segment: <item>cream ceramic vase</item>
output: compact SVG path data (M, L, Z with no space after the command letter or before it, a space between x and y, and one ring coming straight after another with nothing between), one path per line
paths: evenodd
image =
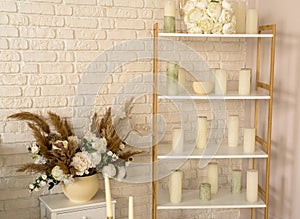
M74 178L74 183L68 184L66 184L62 183L62 189L65 195L70 201L77 202L86 202L92 199L95 195L99 189L99 181L98 174L94 174L94 175L82 177L78 177Z

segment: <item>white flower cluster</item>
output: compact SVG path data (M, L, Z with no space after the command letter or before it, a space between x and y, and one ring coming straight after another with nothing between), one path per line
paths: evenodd
M188 33L211 34L231 34L236 33L236 18L230 3L226 0L188 0L184 8L185 15L184 17L184 21L187 26Z

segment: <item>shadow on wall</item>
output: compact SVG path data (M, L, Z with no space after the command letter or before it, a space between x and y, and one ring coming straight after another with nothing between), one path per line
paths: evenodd
M298 199L297 195L299 191L297 187L298 187L300 181L299 166L300 163L298 158L300 153L299 143L299 114L300 110L299 107L300 95L297 89L300 81L300 77L299 73L300 69L300 36L286 35L279 35L277 38L275 75L273 113L273 128L272 137L271 164L270 197L270 202L269 219L296 219L298 209L296 209Z

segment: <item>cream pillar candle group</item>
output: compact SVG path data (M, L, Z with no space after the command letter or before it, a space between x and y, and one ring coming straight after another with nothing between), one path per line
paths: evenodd
M258 30L258 13L256 9L248 9L246 15L246 33L249 34L257 34Z
M208 183L210 183L211 187L211 192L212 194L216 194L218 191L218 164L214 162L212 162L208 164Z
M232 115L228 117L228 146L230 147L234 147L238 146L239 140L239 116L235 115Z
M134 219L134 215L133 204L133 197L131 196L129 196L129 202L128 215L128 219Z
M108 219L112 218L113 216L112 207L111 196L110 185L108 176L104 176L105 182L105 189L106 205L106 214Z
M227 71L223 69L216 69L215 72L215 94L218 95L226 95L227 89Z
M247 171L247 186L246 197L248 202L257 202L258 200L258 171L253 169Z
M197 124L198 122L198 128L196 142L196 148L201 149L206 148L207 142L207 117L203 116L199 116L198 119Z
M255 128L244 128L244 140L243 149L245 153L253 153L255 150Z
M231 189L232 193L241 193L242 187L242 171L240 170L232 170L232 172Z
M179 153L183 152L184 138L184 131L180 128L173 128L172 133L172 148L173 152L178 153Z
M233 8L236 19L236 33L240 34L244 34L246 30L246 1L232 1L231 3Z
M182 186L183 172L179 170L174 171L169 177L169 190L170 202L176 204L176 203L180 203L182 199Z
M177 64L172 62L168 62L167 67L167 89L168 95L173 96L178 94L178 66Z
M250 69L244 68L246 69L241 69L239 73L239 95L250 95L251 87L251 69Z
M176 0L168 0L165 5L164 12L164 32L175 32L175 25L176 7Z

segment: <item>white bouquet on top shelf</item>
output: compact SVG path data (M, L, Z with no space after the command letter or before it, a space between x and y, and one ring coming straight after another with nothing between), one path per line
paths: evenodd
M184 7L184 21L187 26L188 33L211 34L232 34L236 33L236 18L232 7L230 3L226 0L188 0Z

